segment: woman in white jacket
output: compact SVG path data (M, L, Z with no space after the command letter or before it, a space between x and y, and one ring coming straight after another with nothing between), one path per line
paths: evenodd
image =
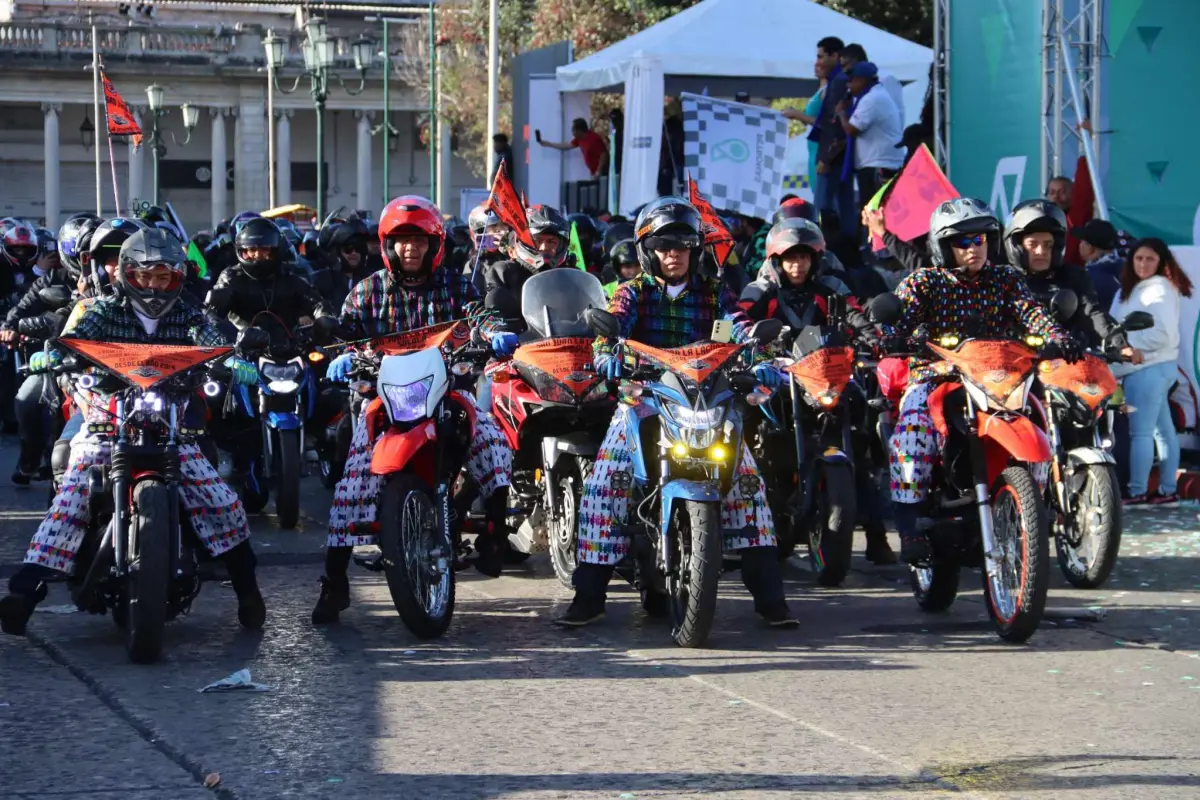
M1145 238L1135 244L1121 274L1121 289L1114 298L1111 313L1114 318L1122 319L1132 311L1146 311L1154 317L1154 328L1128 333L1129 344L1135 349L1130 363L1112 365L1114 375L1122 377L1126 403L1134 409L1129 418L1130 440L1130 475L1126 507L1174 504L1179 500L1176 490L1180 451L1168 400L1171 387L1176 381L1181 329L1181 298L1191 296L1191 283L1161 238ZM1148 480L1153 461L1156 438L1164 454L1160 467L1158 490L1152 494L1148 492Z

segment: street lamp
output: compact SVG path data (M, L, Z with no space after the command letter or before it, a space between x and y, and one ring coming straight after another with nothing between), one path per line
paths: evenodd
M86 151L90 151L94 143L95 137L95 127L85 109L85 118L79 128L82 145Z
M317 219L323 221L325 201L324 178L324 112L329 90L330 77L334 78L349 95L359 95L365 88L365 76L375 57L376 44L368 38L361 37L351 45L351 52L361 81L357 87L349 87L339 74L332 72L339 41L328 36L326 19L320 17L310 17L304 24L305 37L301 45L305 72L297 77L289 90L278 83L277 71L283 64L286 53L285 43L270 35L263 40L270 80L276 90L289 95L296 91L302 78L308 76L310 83L310 90L316 114L317 182Z
M152 205L157 206L159 202L159 164L161 156L165 153L165 145L163 145L158 122L159 118L169 112L163 106L165 89L157 84L151 84L146 90L152 120L150 140L153 166L152 191ZM180 108L182 119L187 135L183 141L178 140L173 131L169 132L174 142L179 145L187 144L198 121L199 109L185 102Z

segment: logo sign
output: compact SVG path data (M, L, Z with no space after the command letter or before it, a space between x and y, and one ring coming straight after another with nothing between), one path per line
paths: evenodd
M742 139L730 138L715 144L712 148L712 159L716 161L727 160L736 163L744 163L750 158L750 148Z
M1011 156L1000 159L997 163L994 175L991 197L989 203L991 209L1003 223L1007 224L1011 217L1012 210L1020 201L1027 160L1027 156ZM1014 188L1010 195L1006 189L1006 178L1014 179Z

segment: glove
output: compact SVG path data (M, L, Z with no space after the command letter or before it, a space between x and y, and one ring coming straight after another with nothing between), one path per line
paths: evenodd
M254 364L239 358L231 357L224 362L224 366L231 370L234 383L245 386L251 386L258 382L258 371Z
M1079 342L1069 335L1051 340L1042 347L1042 358L1048 360L1063 359L1072 364L1077 362L1083 357L1083 349Z
M31 373L44 373L61 363L62 359L62 354L54 349L48 353L43 351L34 353L30 356L28 366Z
M757 365L753 369L753 374L758 382L770 389L776 389L781 385L782 379L781 372L772 364L765 363Z
M608 380L616 380L620 378L622 373L622 365L620 359L611 355L603 355L596 358L595 363L595 368L596 372Z
M502 357L511 356L517 347L518 343L517 335L512 333L505 332L493 334L490 339L490 345L495 354Z
M334 382L343 383L347 382L348 376L351 369L353 354L349 352L345 352L335 358L328 366L326 375L329 380Z

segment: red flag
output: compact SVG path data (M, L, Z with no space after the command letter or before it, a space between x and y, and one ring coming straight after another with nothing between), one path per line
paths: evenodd
M140 148L143 137L142 132L129 108L105 74L101 70L101 78L105 94L107 130L109 136L131 136L135 149Z
M495 212L502 222L515 232L517 237L531 249L536 249L529 229L524 207L508 177L506 162L502 160L496 172L492 188L486 204L487 208Z
M896 178L882 207L886 229L898 238L908 242L928 233L931 214L941 203L961 196L942 172L927 147L922 145Z
M713 246L714 254L719 265L723 265L733 248L733 238L709 202L700 192L697 185L689 173L687 177L690 201L700 213L702 220L704 238L705 244Z

